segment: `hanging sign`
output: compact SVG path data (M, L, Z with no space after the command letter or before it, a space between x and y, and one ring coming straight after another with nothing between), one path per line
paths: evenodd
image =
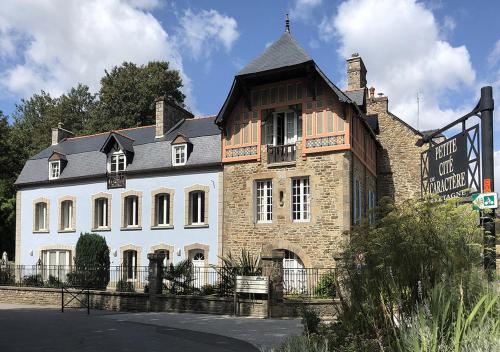
M427 188L428 193L437 194L443 198L458 197L463 197L467 195L467 191L469 187L468 175L467 137L463 132L457 135L429 148L427 152L428 171Z

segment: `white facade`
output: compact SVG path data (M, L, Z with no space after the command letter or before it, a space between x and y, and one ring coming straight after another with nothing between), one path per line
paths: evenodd
M121 265L127 260L125 251L130 250L136 251L137 265L148 265L147 254L159 250L168 250L170 263L175 263L187 258L197 261L197 265L216 264L221 240L218 205L222 190L219 190L222 180L220 168L215 168L193 171L188 169L176 170L149 176L127 176L126 188L107 189L107 183L105 179L98 181L79 181L32 187L24 187L19 190L20 208L20 227L16 257L17 264L23 265L48 264L71 264L75 254L74 250L80 233L93 232L104 236L110 249L110 257L111 265ZM173 203L169 210L170 224L166 226L158 226L152 215L155 210L154 193L166 189L170 191L170 199ZM105 195L109 200L105 210L110 212L108 228L95 228L96 195ZM122 212L126 212L124 195L128 194L139 195L137 205L137 226L126 227ZM195 211L199 217L201 204L189 205L189 192L203 190L207 200L203 205L205 220L196 219L196 223L191 224L190 217L186 212ZM46 202L46 224L41 220L43 212L36 221L35 210L37 202ZM62 201L72 200L72 207L62 206ZM63 217L71 217L72 223L68 223ZM36 227L40 224L45 225L46 229ZM162 208L162 217L166 214Z

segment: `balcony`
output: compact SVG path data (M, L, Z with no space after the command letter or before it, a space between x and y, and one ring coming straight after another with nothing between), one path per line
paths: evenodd
M287 145L280 145L276 146L268 145L267 148L267 159L269 164L289 162L294 162L296 159L296 144L289 144Z
M107 176L107 187L108 189L121 188L125 188L126 186L126 178L124 174L122 173L108 173Z

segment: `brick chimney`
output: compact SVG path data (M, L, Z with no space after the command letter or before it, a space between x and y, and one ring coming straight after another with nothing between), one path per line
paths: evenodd
M164 136L167 132L179 122L184 119L194 118L194 115L188 111L162 96L155 99L155 103L156 129L156 133L155 137L160 138Z
M63 129L63 123L59 121L57 128L52 128L52 145L56 145L62 140L69 137L72 137L74 134L70 131Z
M366 78L367 71L363 61L358 53L353 53L351 58L347 59L347 76L348 84L347 89L348 91L360 89L365 88L367 83Z

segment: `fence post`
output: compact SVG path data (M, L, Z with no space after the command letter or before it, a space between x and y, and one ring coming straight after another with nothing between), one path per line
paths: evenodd
M151 310L155 310L156 305L157 301L157 295L162 293L163 275L163 262L165 257L165 253L148 253L147 257L149 261L148 273L149 299Z
M283 300L283 293L284 289L283 280L283 266L284 250L272 250L270 254L266 253L261 256L262 270L262 276L268 276L270 281L270 288L268 305L273 305Z

